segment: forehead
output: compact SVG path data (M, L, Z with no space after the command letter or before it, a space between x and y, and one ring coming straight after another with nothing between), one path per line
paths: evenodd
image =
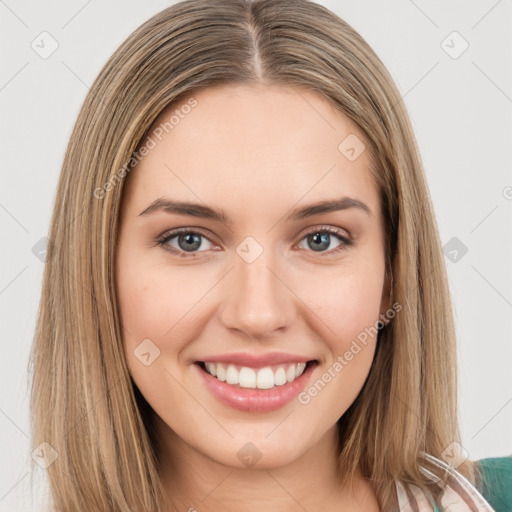
M370 159L367 144L357 125L335 108L320 94L291 87L260 85L256 86L225 86L208 88L183 97L163 111L157 118L149 131L152 148L129 175L126 193L135 201L147 201L166 194L185 200L200 200L218 205L235 205L241 196L247 206L247 198L254 198L254 206L269 206L281 203L297 203L302 197L309 202L348 195L365 200L373 211L377 210L378 194L370 172Z

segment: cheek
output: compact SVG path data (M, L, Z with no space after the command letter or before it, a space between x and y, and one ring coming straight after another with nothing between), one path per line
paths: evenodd
M160 354L151 367L175 368L184 355L183 351L191 341L200 336L206 316L204 307L208 304L205 294L216 282L209 282L206 276L199 277L191 270L177 269L173 271L158 263L144 263L144 259L135 257L133 252L128 256L119 260L118 280L118 296L123 327L124 346L129 368L134 376L141 370L139 361L134 353L142 342L148 339L158 347Z
M379 266L369 267L361 265L357 268L352 267L348 269L340 268L328 275L317 274L314 279L303 279L301 287L301 296L306 304L316 316L319 323L323 325L322 331L331 346L331 350L337 353L346 350L345 346L366 329L375 325L379 318L384 279L383 275L384 269Z
M199 284L181 282L182 278L174 273L174 279L157 267L132 266L126 265L119 274L118 289L121 318L123 322L123 344L129 372L135 383L152 408L159 414L166 415L166 410L170 403L176 404L182 397L183 390L176 382L183 380L178 364L181 351L191 338L197 335L191 323L194 311L193 305L198 302Z
M317 279L304 290L308 306L314 314L310 316L314 331L321 333L322 341L326 349L324 363L308 386L297 398L309 418L323 418L326 423L333 424L340 418L355 400L362 388L368 375L375 353L382 289L384 279L380 274L380 268L377 264L374 271L362 268L356 272L352 267L350 272L339 272L328 279Z
M129 272L120 272L119 289L119 300L125 336L131 343L140 341L141 336L145 338L159 337L160 333L170 328L171 317L166 318L165 311L173 312L173 304L169 304L169 296L163 297L163 289L145 273L140 271Z

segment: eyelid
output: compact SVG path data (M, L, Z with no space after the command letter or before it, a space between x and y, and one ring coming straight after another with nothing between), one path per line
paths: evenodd
M309 227L302 231L300 235L302 238L307 235L313 233L324 231L326 231L337 236L344 238L348 240L352 240L351 234L345 229L337 227L330 225L316 225L318 226Z
M158 239L162 239L176 236L185 233L191 233L200 234L213 243L212 237L207 231L202 228L192 226L186 227L176 228L168 230L158 237Z

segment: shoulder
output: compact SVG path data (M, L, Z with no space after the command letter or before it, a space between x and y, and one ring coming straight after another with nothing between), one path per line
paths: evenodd
M512 512L512 455L504 457L485 458L475 461L482 479L477 479L477 483L476 487L493 508L497 512Z

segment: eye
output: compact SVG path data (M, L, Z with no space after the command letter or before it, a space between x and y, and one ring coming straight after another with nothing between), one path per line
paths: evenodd
M349 246L353 244L352 240L344 234L345 232L330 226L323 226L307 233L304 237L303 240L312 247L314 252L321 252L336 253L345 250ZM333 249L327 251L324 249L328 249L331 244L333 235L341 242Z
M204 234L200 231L196 231L189 228L181 228L165 234L157 240L158 245L163 247L166 250L181 257L195 257L198 252L202 252L212 248L207 246L214 243ZM349 237L345 235L345 231L329 226L322 226L305 234L301 240L305 240L312 248L312 252L319 252L336 253L344 250L353 243ZM331 245L334 236L340 243L332 249L327 251ZM207 248L204 247L206 241ZM199 250L202 246L203 250Z
M203 233L186 228L182 228L169 233L167 233L157 240L158 244L168 251L181 257L185 257L189 256L194 257L196 252L205 252L197 250L203 246L205 240L208 244L212 244L211 240L207 237ZM177 246L170 243L170 242L175 240Z

